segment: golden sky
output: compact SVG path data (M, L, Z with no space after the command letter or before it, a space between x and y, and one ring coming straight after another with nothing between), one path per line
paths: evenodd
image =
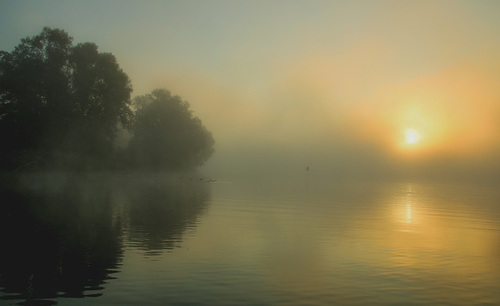
M0 1L0 49L10 51L22 37L39 33L43 26L64 28L77 42L94 41L103 51L113 53L132 81L135 96L163 86L188 101L195 112L213 133L217 143L216 153L208 166L209 171L234 172L276 167L278 171L311 165L325 172L371 174L375 173L415 171L425 173L429 170L466 174L473 170L480 174L491 173L498 169L500 118L500 1L146 1Z

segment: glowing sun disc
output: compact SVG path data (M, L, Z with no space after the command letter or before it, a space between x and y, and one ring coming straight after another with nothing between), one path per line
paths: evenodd
M405 135L406 143L409 144L415 144L419 142L420 138L420 134L416 130L412 129L408 129L405 131Z

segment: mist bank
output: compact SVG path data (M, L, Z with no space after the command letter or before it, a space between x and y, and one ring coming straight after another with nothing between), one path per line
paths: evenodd
M285 145L260 144L256 143L229 147L219 146L213 157L201 170L212 175L220 180L279 181L302 181L306 179L321 181L339 181L360 180L375 181L379 180L398 181L425 181L494 183L500 181L500 163L494 154L481 156L476 158L448 155L426 156L411 156L391 155L381 149L365 144L343 143L336 143L321 146Z

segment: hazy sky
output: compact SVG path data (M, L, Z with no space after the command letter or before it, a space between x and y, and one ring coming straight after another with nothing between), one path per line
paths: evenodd
M343 176L357 174L366 176L423 174L432 175L495 175L500 167L500 1L161 1L0 1L0 49L10 51L25 37L37 34L46 26L65 29L78 42L93 41L102 51L113 53L132 81L135 96L163 86L188 101L195 113L213 133L216 140L216 152L206 170L220 175L273 172L286 174L303 173L307 164L318 173Z

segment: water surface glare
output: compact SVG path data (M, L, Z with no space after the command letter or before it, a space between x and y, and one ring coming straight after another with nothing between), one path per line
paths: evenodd
M0 265L0 305L27 302L70 304L129 304L260 305L405 304L500 305L500 191L493 187L459 184L327 182L317 183L308 182L256 183L223 181L209 182L195 178L171 178L157 175L152 177L93 177L61 184L48 191L46 186L24 190L3 190L3 197L10 204L3 204Z

